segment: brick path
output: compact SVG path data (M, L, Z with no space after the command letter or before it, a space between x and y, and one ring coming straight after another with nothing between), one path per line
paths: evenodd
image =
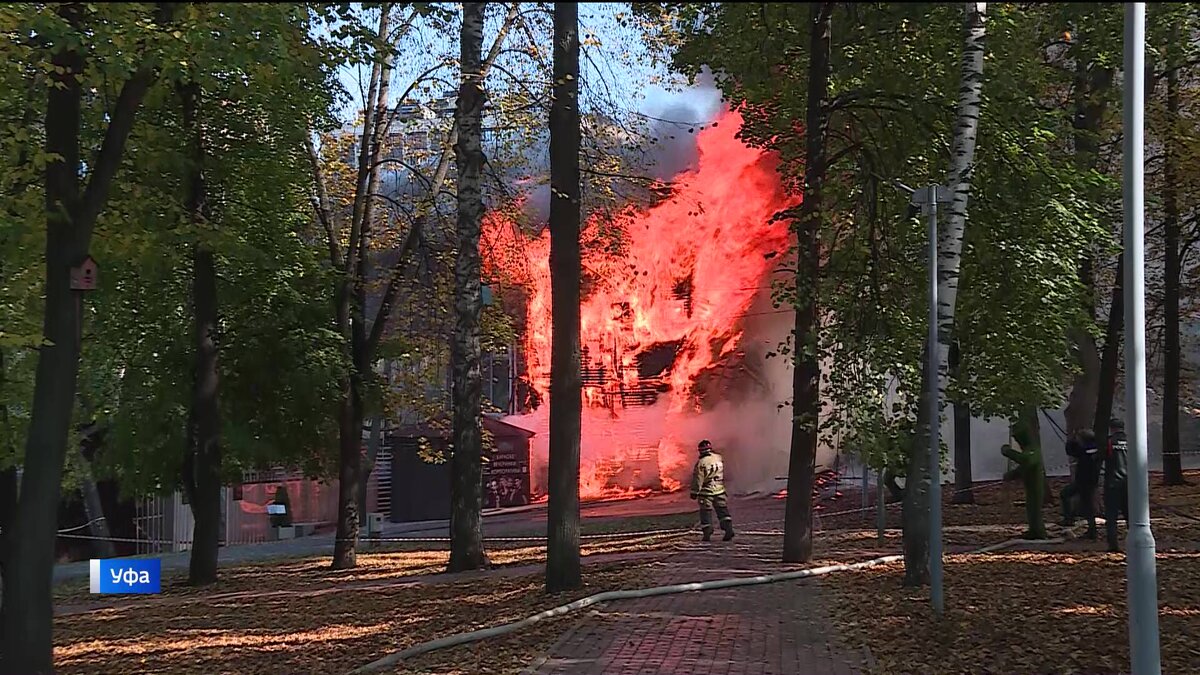
M531 675L859 675L870 655L863 653L839 653L831 644L831 629L817 580L801 580L711 591L702 591L607 603L588 613L545 654L524 672ZM786 566L776 563L778 552L762 550L768 540L774 549L778 539L748 538L727 544L719 542L689 545L657 574L656 583L667 584L779 572L804 566Z

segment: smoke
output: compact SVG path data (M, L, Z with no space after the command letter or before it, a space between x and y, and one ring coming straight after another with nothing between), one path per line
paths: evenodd
M786 308L774 308L768 288L763 288L750 306L742 322L743 334L741 345L745 352L744 363L758 386L743 391L741 395L724 399L712 409L689 420L683 427L696 440L691 447L703 439L710 439L725 461L727 487L734 493L776 492L785 486L792 432L792 406L793 371L791 357L778 355L779 348L788 338L794 327L794 312ZM823 442L818 445L816 463L818 468L834 466L836 449ZM769 285L769 279L764 279L763 286Z
M698 157L696 140L698 132L711 123L723 112L720 94L709 72L705 70L693 85L681 91L668 94L658 105L648 108L645 114L650 123L650 136L653 140L649 151L648 162L651 175L659 180L667 180L684 171L696 168Z
M697 138L699 132L719 117L724 111L721 95L710 72L706 68L697 78L695 84L677 91L655 90L649 93L647 104L633 115L641 119L632 126L641 126L648 140L638 146L613 149L625 155L633 173L667 181L683 171L695 168L698 159ZM524 208L526 216L534 223L545 223L549 216L550 192L548 179L549 165L549 140L546 132L538 132L530 141L521 164L523 176L509 175L525 199Z

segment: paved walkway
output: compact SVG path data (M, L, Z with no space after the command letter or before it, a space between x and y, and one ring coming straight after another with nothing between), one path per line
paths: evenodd
M832 630L818 580L803 580L710 591L702 591L607 603L588 613L524 673L528 675L859 675L870 654L838 650L832 643ZM779 572L806 567L778 564L777 554L778 538L747 537L730 543L690 544L657 573L655 583L668 584Z

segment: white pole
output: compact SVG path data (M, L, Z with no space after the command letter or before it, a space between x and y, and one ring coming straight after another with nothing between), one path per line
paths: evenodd
M928 347L927 363L929 386L929 418L930 486L929 490L930 512L930 557L929 564L932 604L936 615L941 616L944 606L943 583L940 442L940 418L937 347L938 335L938 271L937 267L938 249L938 206L940 186L933 185L928 188L929 224L929 275L930 293Z
M885 508L885 502L886 498L883 468L877 472L876 479L876 519L877 539L880 544L884 543L885 537L886 519Z
M1125 323L1126 408L1132 432L1129 436L1128 525L1126 555L1131 665L1133 675L1161 675L1155 558L1155 542L1150 528L1146 404L1144 272L1144 83L1145 3L1126 3L1124 19L1124 91L1123 114L1124 140L1124 206L1125 304L1128 314Z

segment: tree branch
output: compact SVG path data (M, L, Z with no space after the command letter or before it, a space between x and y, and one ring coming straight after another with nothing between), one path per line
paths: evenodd
M101 147L92 164L94 168L89 175L80 206L79 219L87 227L94 223L107 199L109 189L121 162L125 144L131 132L140 106L151 85L157 77L155 64L147 60L123 85L110 118ZM159 3L156 15L160 25L171 20L178 8L178 3Z
M305 133L305 146L312 170L316 194L312 200L314 209L320 223L325 231L331 264L336 268L342 268L343 262L337 235L337 231L334 226L327 190L320 159L312 139L311 133Z
M381 339L393 304L399 290L399 283L404 267L403 263L416 247L421 238L421 221L414 218L402 247L396 264L390 277L365 345L365 352L368 356L373 354Z
M396 261L392 268L388 284L367 338L365 356L369 360L382 335L390 313L409 254L415 248L420 235L421 223L429 207L436 202L449 170L452 148L457 141L458 133L457 124L453 124L451 128L436 171L429 185L429 194L414 214L413 225ZM506 38L520 13L518 3L510 3L505 19L481 67L480 79L484 79L501 52Z
M375 60L372 66L367 96L364 101L362 133L360 139L359 158L354 195L348 244L343 271L348 278L355 270L355 259L359 255L363 210L374 166L378 158L379 147L373 143L375 124L379 121L377 115L380 84L383 78L383 72L390 61L390 53L381 61ZM388 32L391 3L384 3L376 36L384 38Z

